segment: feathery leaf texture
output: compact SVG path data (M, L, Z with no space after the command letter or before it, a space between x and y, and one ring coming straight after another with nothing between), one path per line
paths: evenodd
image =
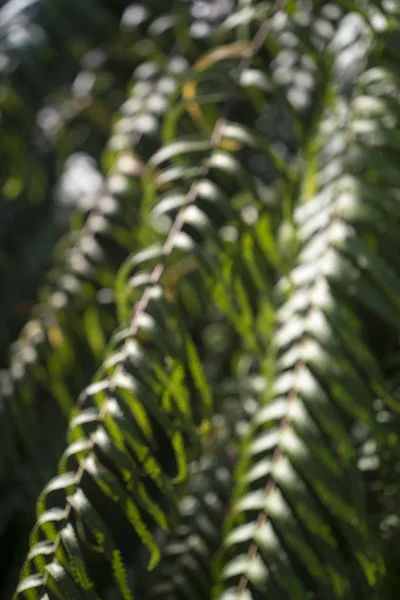
M39 444L46 406L68 418L67 445L59 461L58 474L46 484L37 501L36 521L14 598L33 600L161 597L176 598L332 600L387 597L399 585L393 573L393 548L398 531L399 446L398 341L400 332L399 189L400 78L397 66L400 16L396 3L368 1L180 1L170 9L157 2L126 7L120 28L127 49L136 47L134 81L114 123L102 162L107 178L81 228L67 238L61 264L52 270L43 299L13 349L11 367L3 375L0 402L1 481L9 482L14 469L24 470Z

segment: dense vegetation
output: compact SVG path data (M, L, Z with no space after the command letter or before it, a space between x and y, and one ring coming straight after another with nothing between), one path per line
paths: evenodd
M252 600L391 600L399 595L400 391L400 5L394 0L275 0L143 0L142 5L121 0L39 0L23 3L11 0L0 10L0 103L2 160L0 164L0 315L0 599L39 600L195 599Z

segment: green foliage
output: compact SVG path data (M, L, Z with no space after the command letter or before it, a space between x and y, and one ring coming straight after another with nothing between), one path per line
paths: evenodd
M4 196L27 199L21 148L45 170L40 152L32 151L24 130L37 145L44 133L54 169L54 181L36 186L38 207L59 196L70 156L82 149L101 163L104 179L90 206L74 213L69 231L61 240L30 317L11 348L0 382L0 484L6 492L0 503L0 535L5 547L16 541L25 558L13 598L23 600L178 598L337 600L395 598L399 588L397 555L400 446L399 433L400 235L399 175L400 81L397 67L400 17L396 3L372 1L176 1L169 6L155 0L142 5L98 1L73 8L43 0L26 22L47 32L46 44L18 53L19 67L5 76L4 111L10 111L5 133ZM38 133L36 122L50 104L63 123L55 129ZM9 595L22 560L19 554L4 562L10 569L5 589ZM64 52L69 63L62 86L51 74ZM78 123L91 131L83 145L72 134ZM61 23L77 23L79 27L53 29L58 13ZM19 514L25 517L20 531L13 533ZM25 96L30 85L36 89L30 100ZM25 532L32 526L28 548ZM36 523L31 513L36 498Z

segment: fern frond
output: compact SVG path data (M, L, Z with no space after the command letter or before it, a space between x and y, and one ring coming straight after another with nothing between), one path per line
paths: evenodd
M174 306L163 294L162 277L167 268L189 252L205 268L213 262L220 245L217 232L227 222L214 207L216 191L222 213L230 215L230 223L237 223L236 211L224 204L218 180L232 163L225 149L225 160L221 161L219 147L224 144L236 152L237 146L258 145L259 141L238 125L229 122L227 112L216 122L210 139L178 140L160 150L149 162L150 174L157 173L157 179L144 177L145 186L157 185L173 165L185 164L184 155L194 165L199 154L202 160L193 177L183 170L178 179L174 176L174 185L181 184L185 193L167 204L174 215L165 243L129 260L122 272L126 287L136 289L136 304L132 320L113 337L109 354L94 382L83 395L70 423L69 448L60 462L60 474L44 491L38 502L38 520L30 541L36 549L23 570L23 581L16 595L25 595L40 582L33 574L39 570L42 588L57 585L62 595L61 580L54 581L53 573L59 572L59 565L66 570L66 581L79 589L80 585L63 550L61 530L79 520L84 528L89 527L98 545L110 542L110 532L105 536L103 521L108 507L115 506L115 545L104 547L105 557L121 590L126 587L121 578L122 570L118 567L118 576L113 566L116 555L120 566L134 540L125 547L117 522L130 524L148 554L150 567L159 560L158 546L152 532L154 525L167 527L171 519L171 509L176 502L176 486L186 478L187 462L201 440L196 426L211 413L210 398L200 361L196 356L195 346L185 332L184 322ZM263 26L255 41L239 63L239 74L248 68L253 55L262 43L267 31ZM58 511L52 511L50 495L64 489ZM190 399L182 380L191 377L198 393ZM238 176L236 184L241 189L250 179ZM42 533L52 546L39 544ZM89 547L83 544L81 560L85 559ZM124 317L126 297L119 310ZM138 477L141 472L145 478L143 484ZM83 538L75 528L78 539Z
M135 245L135 239L131 235L131 229L140 217L140 206L139 189L135 181L141 176L141 160L146 160L146 151L151 151L152 136L140 130L131 133L135 137L134 154L129 153L133 141L127 135L124 139L124 146L114 158L114 167L105 183L104 187L78 236L70 236L71 242L64 252L63 260L59 268L54 270L49 277L49 285L44 294L46 302L34 309L35 317L25 327L21 334L20 340L13 348L12 364L8 374L10 393L4 399L3 404L8 403L15 412L20 402L17 396L24 397L24 412L32 405L32 413L29 423L30 432L22 431L21 442L28 445L35 432L34 423L35 403L42 400L35 387L47 389L59 403L65 416L73 406L70 395L75 394L84 380L85 372L80 373L74 362L74 349L98 329L107 333L107 318L113 323L112 313L101 311L101 296L106 296L112 285L118 265ZM91 345L95 357L103 351L103 343L93 341ZM137 99L136 88L134 84L130 99ZM156 119L161 117L150 112L147 117ZM24 419L16 419L16 426L23 425ZM133 193L136 197L136 207L132 199ZM121 120L114 125L117 130Z
M195 357L193 344L184 343L185 338L176 328L177 316L171 305L164 299L158 284L165 269L165 261L178 248L193 250L196 238L196 229L205 219L199 220L199 209L188 211L189 206L202 192L201 182L195 180L189 187L185 203L181 206L164 244L157 253L162 259L152 270L149 279L144 277L145 287L142 298L137 305L131 323L113 338L113 351L99 372L99 380L89 387L81 398L81 407L71 421L70 446L61 462L61 475L44 490L38 502L38 522L32 534L32 545L40 541L40 530L54 546L51 561L46 544L46 560L41 551L42 545L37 546L37 551L23 569L24 580L17 593L26 594L31 588L29 582L34 582L34 588L39 580L31 577L32 569L40 571L42 587L57 585L61 593L65 593L64 585L79 587L80 583L73 576L63 551L59 517L67 520L66 525L82 513L75 507L84 505L91 518L104 511L109 502L117 504L124 522L130 524L149 553L150 566L156 564L159 555L156 543L148 526L149 519L165 528L169 522L163 506L135 476L140 464L148 482L162 489L163 496L174 500L174 483L186 478L186 461L185 439L196 441L191 404L180 382L187 371L186 363L204 400L210 396L204 393L205 380L201 373L200 362ZM157 154L149 161L152 169L188 150L192 152L219 145L223 139L235 138L237 128L232 128L232 134L224 121L218 120L210 144L174 143ZM65 508L55 512L48 504L50 494L63 489L66 500ZM164 437L170 435L170 442L163 441L163 450L157 450L156 428L161 426ZM111 567L117 555L119 565L123 559L119 551L111 547L105 552ZM161 408L155 400L160 383L165 388ZM86 486L86 476L95 484L97 500ZM210 167L204 160L200 173L203 178L210 175ZM137 334L154 342L148 350L139 340ZM53 576L60 572L60 565L67 570L65 581ZM98 543L104 536L97 526L93 532ZM116 582L121 584L121 569L113 569ZM193 223L195 227L191 236L182 229ZM84 422L95 425L95 431L87 433ZM70 471L69 462L78 461L74 471ZM246 67L251 55L241 63L241 68ZM172 362L165 364L165 356L171 356ZM248 142L244 137L240 144ZM184 352L190 350L186 359Z
M268 594L284 598L376 598L385 571L379 543L367 515L365 481L357 465L356 445L352 433L354 425L363 423L382 450L397 455L398 434L385 423L385 430L375 417L374 402L377 394L391 410L398 412L399 405L385 388L383 374L373 349L367 345L376 317L389 336L393 327L398 332L399 309L395 260L392 253L394 238L390 233L394 207L397 202L392 195L396 174L390 167L391 154L396 147L396 133L392 129L399 116L398 101L385 102L382 95L389 84L398 95L398 79L391 70L352 71L357 81L350 84L348 73L343 74L339 48L337 59L336 84L339 94L317 130L317 166L315 175L319 193L309 201L306 197L293 215L300 247L294 270L280 282L276 290L278 301L286 300L276 314L276 329L273 337L275 381L271 382L265 405L254 418L253 427L242 453L232 517L228 520L217 595L224 589L223 598L252 597ZM376 178L376 195L369 186L372 178ZM385 113L386 122L376 118ZM371 250L379 247L379 256ZM352 99L348 101L349 85Z

